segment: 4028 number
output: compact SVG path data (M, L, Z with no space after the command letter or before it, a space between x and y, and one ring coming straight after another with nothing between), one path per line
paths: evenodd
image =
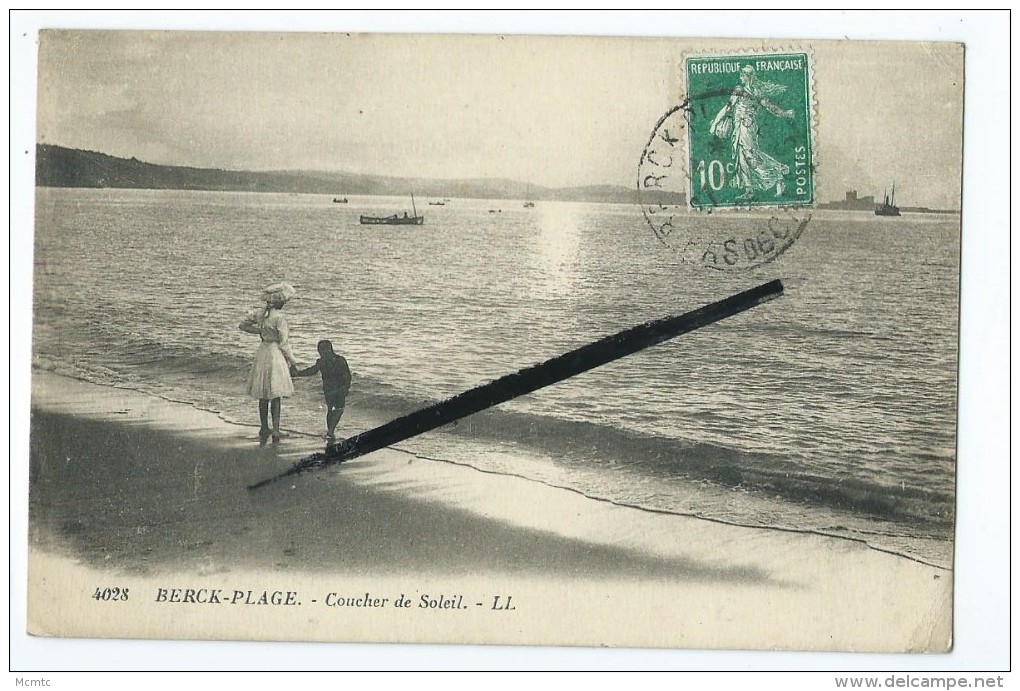
M90 597L95 600L100 601L128 601L129 597L129 589L117 587L101 588L97 587L94 594Z

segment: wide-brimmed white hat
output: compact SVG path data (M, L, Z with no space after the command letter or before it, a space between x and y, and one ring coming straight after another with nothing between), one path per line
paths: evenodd
M280 282L267 286L263 291L262 297L265 302L282 304L287 302L295 296L297 291L292 285L288 283Z

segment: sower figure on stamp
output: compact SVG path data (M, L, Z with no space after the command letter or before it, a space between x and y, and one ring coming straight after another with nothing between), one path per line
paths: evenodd
M259 401L260 426L260 440L263 444L271 434L274 443L280 441L281 398L294 394L290 372L296 365L289 348L289 326L281 311L286 303L296 295L296 291L290 284L278 283L269 286L262 292L266 307L256 309L249 313L239 325L240 330L260 336L261 342L248 378L247 394ZM268 427L270 410L272 415L272 428Z
M740 74L741 84L737 86L726 104L719 112L711 124L710 131L717 137L731 140L733 158L736 165L736 174L731 179L731 186L745 189L737 200L751 200L754 196L754 191L775 188L777 197L783 194L785 177L791 169L762 151L759 144L759 129L757 123L757 115L760 108L764 108L777 117L794 118L793 110L783 110L768 99L785 91L785 86L758 80L753 67L745 65Z
M317 349L320 356L314 365L303 370L291 369L293 376L302 377L312 376L317 373L321 374L323 391L327 408L326 419L327 430L326 439L332 442L335 438L335 429L344 411L346 397L350 388L352 377L350 369L346 360L343 356L335 353L331 341L323 339L318 342Z

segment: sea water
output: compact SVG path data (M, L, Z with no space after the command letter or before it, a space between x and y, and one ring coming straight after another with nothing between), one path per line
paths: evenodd
M405 198L354 196L343 206L322 195L38 188L36 198L33 366L100 383L133 388L214 411L230 421L257 426L257 408L243 391L257 339L236 329L267 283L289 281L300 296L286 307L294 354L303 366L314 362L316 341L327 337L349 361L355 378L339 434L347 436L641 322L684 312L777 277L787 289L779 300L398 445L420 457L529 478L616 503L740 524L845 536L941 566L951 566L954 507L959 248L959 216L926 214L884 219L856 212L815 211L801 238L779 260L753 271L732 273L691 266L655 238L635 205L573 203L453 199L444 206L422 206L424 226L361 226L358 214L388 215L411 206ZM325 423L318 380L296 380L297 394L284 403L284 427L303 434L321 434ZM752 235L767 221L768 213L727 213L711 221Z

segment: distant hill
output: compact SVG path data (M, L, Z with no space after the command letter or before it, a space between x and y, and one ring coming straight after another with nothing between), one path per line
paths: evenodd
M473 179L441 180L393 177L317 171L240 171L160 165L93 152L39 143L37 148L36 185L48 187L171 189L356 195L361 194L388 195L405 195L412 191L421 198L444 197L495 199L517 199L623 203L636 203L636 190L622 186L604 185L569 188L549 188L507 179ZM664 203L685 205L684 194L667 194L653 200Z

